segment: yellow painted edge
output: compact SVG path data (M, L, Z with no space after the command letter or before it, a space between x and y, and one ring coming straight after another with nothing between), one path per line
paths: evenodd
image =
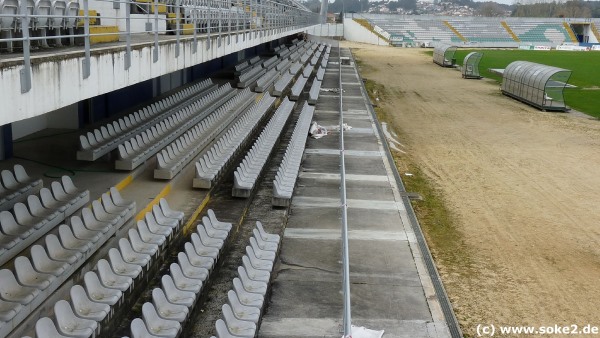
M187 222L184 226L183 228L183 232L186 236L190 231L192 227L192 226L196 221L199 215L210 201L210 197L211 193L209 192L205 197L203 200L190 217Z
M115 187L118 191L120 191L126 187L133 181L133 177L132 175L128 175L127 177L118 183Z
M135 220L137 221L143 219L146 213L152 210L152 207L158 203L160 199L166 197L169 193L171 189L171 185L169 182L161 191L149 204L136 215Z

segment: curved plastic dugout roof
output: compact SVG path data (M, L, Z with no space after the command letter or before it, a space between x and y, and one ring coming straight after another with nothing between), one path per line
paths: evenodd
M440 43L438 43L434 48L433 60L435 63L444 67L449 67L454 65L453 60L454 53L456 52L457 46Z
M571 75L571 70L525 61L514 61L507 66L504 71L501 89L504 94L508 95L544 110L559 110L563 111L567 109L564 100L563 92Z
M471 52L465 56L462 69L462 74L463 78L474 78L478 79L481 78L479 71L479 65L480 61L484 54L480 52Z

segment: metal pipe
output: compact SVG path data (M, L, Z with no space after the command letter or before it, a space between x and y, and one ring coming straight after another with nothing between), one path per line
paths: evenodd
M339 121L340 135L340 185L341 205L342 241L342 257L343 279L343 287L344 307L343 322L344 338L352 337L351 318L350 280L349 259L348 234L347 213L346 183L345 174L345 156L344 135L343 102L342 74L341 61L341 50L338 42L339 90L339 95L340 117Z

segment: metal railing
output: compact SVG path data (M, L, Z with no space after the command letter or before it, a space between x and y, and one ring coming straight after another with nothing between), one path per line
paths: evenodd
M342 251L343 283L344 310L343 317L343 338L352 338L351 313L350 280L349 261L348 233L347 214L346 178L345 173L345 156L344 133L343 102L342 68L341 65L341 49L338 42L339 88L339 95L340 117L339 121L340 137L340 191L341 199Z
M31 90L31 52L52 47L61 47L65 44L83 46L85 57L82 63L82 77L87 78L90 74L91 44L102 42L101 37L111 37L125 47L125 71L131 66L131 47L133 43L153 43L153 63L160 59L159 40L175 39L175 57L179 57L182 35L186 35L193 39L192 54L197 52L200 38L206 38L206 49L213 48L213 39L220 47L225 37L228 43L254 39L317 24L319 19L318 13L310 12L291 1L257 0L83 0L75 1L57 0L0 0L0 55L8 53L24 60L21 74L22 93ZM92 27L100 25L118 27L109 32L91 32ZM60 55L60 50L56 49L56 54Z

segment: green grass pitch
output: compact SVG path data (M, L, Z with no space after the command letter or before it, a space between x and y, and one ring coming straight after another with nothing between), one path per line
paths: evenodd
M600 51L579 52L565 51L539 51L517 50L476 50L483 53L483 57L480 63L480 72L483 77L494 79L501 83L501 77L488 71L489 68L505 68L509 63L519 60L539 63L571 70L572 74L568 83L578 87L576 88L565 88L565 98L567 105L579 111L586 113L595 117L600 118ZM459 50L454 54L458 64L462 64L465 56L474 50Z

